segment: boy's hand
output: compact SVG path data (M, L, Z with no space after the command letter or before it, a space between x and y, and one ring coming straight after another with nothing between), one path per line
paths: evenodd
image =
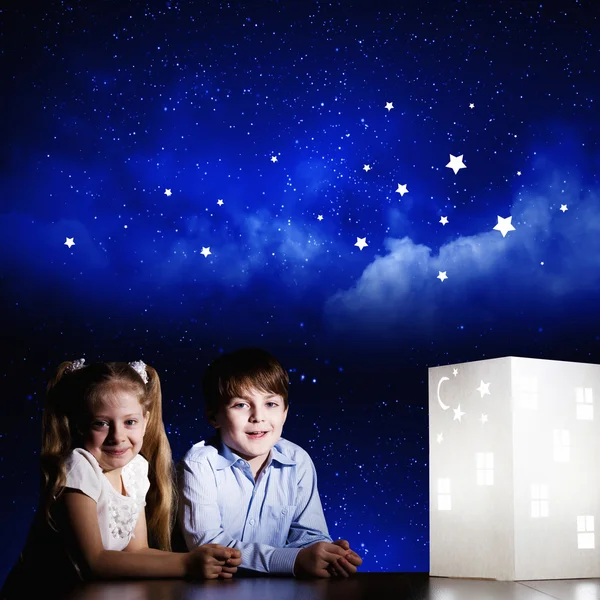
M356 573L357 569L362 563L362 559L356 552L352 551L348 541L344 540L338 540L332 543L338 546L345 551L345 556L337 560L336 563L332 564L329 569L332 575L347 577Z
M241 552L236 549L230 548L216 544L205 544L194 549L188 553L186 563L186 576L196 579L204 579L231 578L237 570L237 566L241 563Z
M294 573L297 578L308 577L315 577L328 578L332 576L330 569L338 560L343 559L347 552L338 545L327 542L318 542L302 549L298 554L294 566Z

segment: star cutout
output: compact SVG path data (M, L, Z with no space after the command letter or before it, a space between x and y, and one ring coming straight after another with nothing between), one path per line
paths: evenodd
M210 250L210 247L202 247L202 249L201 254L206 258L210 255L212 254Z
M480 392L481 398L482 398L486 395L491 395L489 389L490 383L484 383L481 379L480 384L480 386L475 390Z
M171 189L165 189L164 194L165 195L168 197L169 197L173 194L172 193Z
M481 421L482 425L487 422L488 422L488 415L486 414L482 414L480 419L479 420Z
M564 213L565 212L569 209L568 208L566 204L561 204L560 210Z
M398 193L402 196L401 197L406 193L408 193L407 184L398 184L398 187L396 191Z
M271 160L272 163L276 163L278 160L276 156L272 156L270 160Z
M317 219L320 221L324 220L323 219L323 215L318 215Z
M448 272L444 271L445 272L439 271L439 273L437 277L435 278L441 279L439 280L443 282L443 281L448 278L446 274Z
M221 206L225 203L224 202L222 199L218 199L217 202L218 205Z
M453 376L455 376L455 378L458 374L458 369L454 368L453 371Z
M442 216L439 222L443 225L449 224L448 223L448 218L444 216Z
M514 231L515 229L511 222L512 216L505 218L498 216L498 222L493 229L500 231L504 238L509 231Z
M470 109L472 109L476 106L472 103L470 103L469 106Z
M437 433L437 443L440 444L443 442L443 433L439 433L438 435Z
M394 107L392 102L386 102L385 107L388 111L388 113L391 109L395 108Z
M461 419L466 413L465 414L462 410L461 412L460 403L456 409L453 409L454 413L454 417L453 420L458 420L460 424L462 422Z
M363 170L366 172L370 171L371 169L370 165L366 164L363 166Z
M362 249L368 245L366 241L366 236L365 238L361 238L357 237L357 240L354 246L359 247L359 248L362 252Z
M67 236L65 243L64 241L64 245L67 245L69 249L70 248L74 245L75 245L74 238L68 238Z
M450 153L450 162L445 166L452 169L456 175L460 169L467 168L464 164L462 159L464 155L455 156Z

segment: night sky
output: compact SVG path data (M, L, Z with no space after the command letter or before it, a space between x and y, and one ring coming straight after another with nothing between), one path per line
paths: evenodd
M45 384L53 369L64 359L147 361L160 372L164 396L164 416L175 458L212 431L204 420L200 383L204 368L221 352L257 345L275 354L290 373L290 414L283 433L313 455L331 535L347 538L364 559L364 571L428 571L428 486L427 367L509 355L600 363L600 74L600 5L595 0L362 2L266 1L261 2L64 0L0 8L0 271L2 330L2 412L0 422L0 580L18 555L37 503L40 418Z

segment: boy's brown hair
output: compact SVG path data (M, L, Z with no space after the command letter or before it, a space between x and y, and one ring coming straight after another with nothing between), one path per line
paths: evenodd
M218 357L210 364L203 377L202 388L206 406L206 415L213 415L231 399L237 397L241 397L253 388L262 392L276 394L282 397L286 410L288 406L288 396L289 378L287 373L275 357L264 350L257 348L244 348Z

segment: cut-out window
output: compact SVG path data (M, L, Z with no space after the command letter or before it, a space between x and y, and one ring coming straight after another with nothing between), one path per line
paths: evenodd
M477 482L478 485L493 485L494 481L494 464L493 453L489 452L476 453L476 460Z
M570 461L570 434L568 430L559 430L557 429L553 431L553 455L555 461L565 463Z
M451 510L451 495L450 478L438 478L438 510Z
M587 515L585 516L577 516L577 524L578 546L579 549L595 549L595 543L594 520L594 515Z
M592 388L576 387L576 417L580 420L593 420L593 392Z
M531 485L531 516L534 518L541 518L549 516L549 509L548 484L541 484L535 483Z

